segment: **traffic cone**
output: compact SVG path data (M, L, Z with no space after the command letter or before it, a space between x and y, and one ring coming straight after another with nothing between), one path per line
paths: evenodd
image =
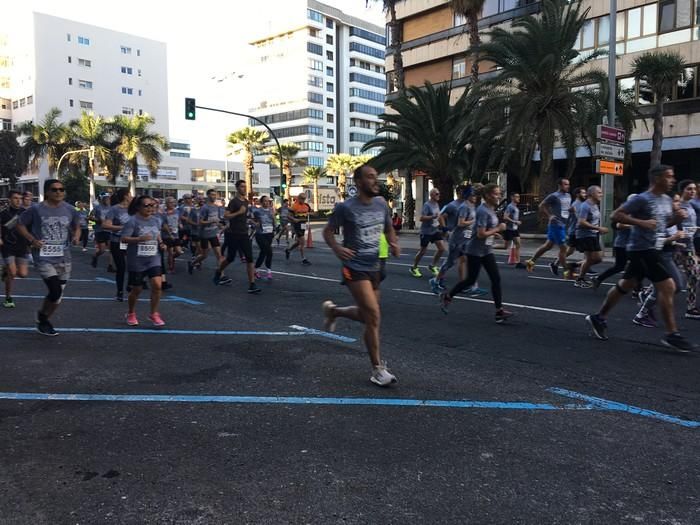
M308 220L308 215L307 217L307 223L308 227L307 234L306 248L313 248L312 231L310 222Z
M507 263L509 265L514 265L518 263L519 261L516 257L516 252L515 245L512 245L509 252L509 255Z

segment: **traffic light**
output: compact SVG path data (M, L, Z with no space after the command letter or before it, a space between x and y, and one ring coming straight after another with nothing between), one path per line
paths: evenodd
M185 118L188 120L195 120L196 112L196 103L194 98L185 98Z

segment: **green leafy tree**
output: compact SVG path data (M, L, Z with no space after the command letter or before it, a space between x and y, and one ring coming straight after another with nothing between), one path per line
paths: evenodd
M293 183L293 173L292 169L295 167L301 167L306 165L306 159L296 157L300 150L300 145L293 143L287 143L281 144L279 149L276 147L271 147L265 150L269 156L267 162L279 168L280 148L282 155L282 164L281 171L284 175L284 179L287 184L284 197L290 199L290 187Z
M119 156L111 149L115 146L110 141L109 123L102 117L90 112L82 112L80 118L69 122L71 149L86 149L94 146L94 159L91 163L85 153L75 154L68 157L70 164L86 171L89 185L89 202L91 209L95 201L95 184L94 177L97 163L108 168L112 164L112 156ZM78 199L87 201L88 199Z
M450 0L450 4L454 12L466 17L467 22L469 37L470 48L475 50L475 55L473 58L471 69L471 78L473 84L479 81L479 64L477 59L478 55L478 46L481 42L478 25L478 19L483 9L485 0Z
M269 133L247 126L230 134L227 139L228 143L238 149L243 151L243 160L246 184L249 192L253 192L253 185L254 157L263 151L264 145L269 138Z
M332 175L338 177L338 190L340 199L343 200L347 197L347 179L355 169L370 160L372 156L366 155L355 156L342 153L329 156L326 161L326 171Z
M664 52L656 51L646 53L636 58L632 64L632 73L635 78L646 82L654 97L654 106L652 144L652 148L650 156L650 164L652 168L661 164L663 137L664 103L671 97L674 84L681 80L685 72L686 62L678 52Z
M17 138L17 134L12 131L0 131L0 179L6 179L11 187L15 185L21 174L25 171L27 164L26 158L23 150Z
M314 207L314 211L318 211L319 207L319 203L318 182L321 178L326 176L326 171L323 167L309 166L304 169L302 174L304 178L306 183L312 184L313 188Z
M72 205L77 201L87 202L90 197L89 190L89 176L84 168L77 164L69 164L61 179L66 189L66 196Z
M70 135L67 125L60 121L61 111L55 107L50 109L37 125L30 121L20 124L17 129L17 134L24 137L23 146L30 169L37 170L43 160L47 161L50 176L55 176L60 158L69 148Z

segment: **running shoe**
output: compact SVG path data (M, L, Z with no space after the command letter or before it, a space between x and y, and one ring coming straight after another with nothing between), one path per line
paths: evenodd
M52 325L48 319L44 319L37 322L36 330L41 334L47 336L51 337L59 335Z
M194 266L192 262L193 261L188 261L187 264L187 270L190 275L192 275L193 274Z
M436 266L428 265L427 268L429 271L433 276L437 276L439 273L439 268Z
M601 280L596 276L590 281L594 290L596 290L600 287L601 283Z
M639 298L640 292L637 290L633 290L631 293L631 297L636 300L640 299Z
M82 252L87 252L88 251L87 248L82 248Z
M370 380L373 383L379 386L385 387L397 382L397 378L387 369L385 361L380 364L381 365L374 366Z
M700 309L696 308L692 308L694 309L687 310L684 317L690 319L700 319Z
M251 283L247 291L248 294L258 294L262 292L262 289L258 287L255 283Z
M262 275L261 274L257 269L254 273L255 278L256 280L260 280L262 279Z
M116 301L121 302L125 301L124 300L124 297L123 292L119 291L121 292L117 292L116 299Z
M502 323L508 319L509 318L514 316L515 314L512 312L502 308L498 310L497 310L495 315L495 319L496 323Z
M215 283L215 284L220 286L232 284L232 278L222 275Z
M163 291L168 290L173 288L173 285L170 283L166 281L167 282L162 282L161 288Z
M519 262L515 264L515 268L518 269L526 269L527 267L526 265L521 262Z
M530 259L526 261L526 270L529 272L533 272L535 268L535 261L534 261L531 259Z
M336 319L333 314L333 309L337 307L332 301L328 300L323 302L322 307L322 311L324 318L324 330L328 332L334 332L336 327Z
M422 274L418 268L411 268L409 271L412 276L417 278L421 278L422 276Z
M153 313L148 316L149 319L155 327L160 327L165 326L166 323L164 321L158 312Z
M266 279L269 281L273 279L273 275L271 270L268 269L266 273Z
M584 279L580 277L574 282L574 286L579 288L586 289L593 288L593 283Z
M435 277L434 277L429 280L429 285L430 283L431 290L434 294L438 294L445 289L441 286L439 280Z
M301 261L302 265L306 266L310 266L312 264L308 259L304 259Z
M10 297L6 297L4 302L3 304L4 308L15 308L16 306L12 298Z
M285 259L287 260L291 259L290 258L291 253L289 249L285 249Z
M452 300L449 296L448 292L445 291L440 294L439 299L440 303L440 307L443 313L446 314L448 313L450 304L451 304Z
M558 276L558 263L555 261L551 263L550 262L549 267L551 272L554 276Z
M93 268L97 268L97 256L93 255L91 261L91 265Z
M139 324L138 320L134 311L131 313L127 313L126 317L126 321L127 325L132 326L138 326Z
M641 314L643 315L636 314L632 321L636 325L648 328L655 328L658 324L647 314Z
M598 339L603 341L608 340L607 333L607 321L599 316L598 314L590 314L585 317L586 322L589 324L593 332L594 336Z
M568 270L564 270L563 274L563 278L566 280L573 280L577 278L578 276L574 271L570 270L566 269Z
M474 287L464 292L470 297L478 297L483 296L488 294L488 290L478 287Z
M696 347L686 340L679 332L673 332L675 333L668 334L661 340L662 344L680 353L688 353Z

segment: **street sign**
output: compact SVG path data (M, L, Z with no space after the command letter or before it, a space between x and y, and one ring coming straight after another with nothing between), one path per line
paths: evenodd
M349 197L353 197L357 195L357 190L356 186L352 185L351 185L347 187L347 193Z
M604 143L598 142L596 145L596 156L609 158L619 160L624 160L625 154L625 148L616 144Z
M597 138L600 139L618 143L623 144L625 143L626 135L625 130L622 129L604 125L597 125Z
M624 165L622 162L618 162L603 160L596 160L596 172L600 174L605 174L609 175L622 176L624 171Z

